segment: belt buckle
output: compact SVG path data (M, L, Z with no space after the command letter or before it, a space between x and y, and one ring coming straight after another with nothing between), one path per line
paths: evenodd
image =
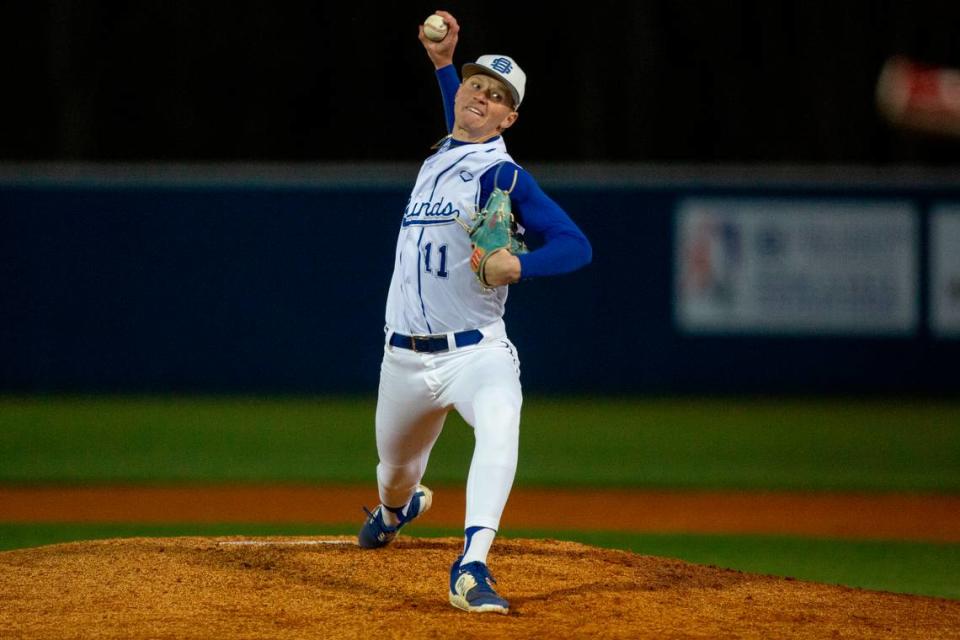
M411 350L416 353L418 353L417 344L417 340L427 340L428 350L423 352L429 352L429 340L427 336L421 336L414 335L410 336L411 346Z

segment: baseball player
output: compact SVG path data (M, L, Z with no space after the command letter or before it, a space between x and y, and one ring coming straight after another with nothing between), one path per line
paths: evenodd
M380 503L368 516L357 538L361 548L378 548L390 544L401 528L431 508L432 492L420 483L432 448L451 409L456 409L475 432L475 447L467 479L464 549L450 569L449 600L455 607L472 612L509 612L509 603L497 593L486 561L512 486L517 463L521 399L518 351L507 336L503 320L508 285L524 279L571 272L589 263L593 252L585 236L569 217L508 154L502 134L516 123L525 93L526 75L512 58L501 55L485 55L463 68L462 85L452 62L460 28L453 15L438 10L449 30L440 43L427 39L421 25L419 38L436 70L444 105L448 134L422 166L402 217L386 308L386 335L376 414L377 474ZM521 256L504 249L486 254L482 269L466 228L496 188L509 195L519 232L530 228L543 236L542 246Z

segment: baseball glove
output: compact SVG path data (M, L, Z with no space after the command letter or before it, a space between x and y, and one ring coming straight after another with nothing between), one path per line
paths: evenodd
M516 185L517 176L516 171L513 182L509 190L505 191L495 186L484 207L474 220L472 227L468 230L473 250L471 265L483 287L492 288L485 278L485 266L490 257L499 251L506 250L515 255L527 253L528 249L522 239L517 234L517 225L511 209L510 193Z

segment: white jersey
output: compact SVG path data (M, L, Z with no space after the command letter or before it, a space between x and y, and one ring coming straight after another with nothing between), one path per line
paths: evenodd
M389 329L407 335L439 334L480 328L501 321L509 288L504 285L491 290L482 287L470 266L471 246L468 234L458 219L469 226L473 215L484 205L479 202L481 188L480 178L488 169L504 161L513 162L501 137L485 143L452 146L450 140L424 162L405 210L396 248L395 265L386 306L386 322Z

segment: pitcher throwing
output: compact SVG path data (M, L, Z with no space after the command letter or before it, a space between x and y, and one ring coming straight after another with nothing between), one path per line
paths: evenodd
M452 62L460 28L452 14L438 10L449 30L439 43L425 37L422 25L418 36L437 72L449 134L423 163L400 222L394 269L386 306L386 334L376 414L377 478L381 505L370 511L357 539L362 548L380 548L392 542L401 528L431 508L432 492L420 483L432 448L451 409L455 409L474 430L475 447L467 478L464 550L450 568L449 601L465 611L507 613L510 605L497 592L486 562L515 478L522 397L518 351L506 334L503 317L509 284L525 279L567 273L589 264L593 253L588 240L570 218L508 154L502 134L517 122L527 77L512 57L488 54L462 67L462 85ZM477 213L489 203L512 217L513 242L492 250L471 236ZM535 230L543 239L542 246L522 254L518 248L525 229Z

